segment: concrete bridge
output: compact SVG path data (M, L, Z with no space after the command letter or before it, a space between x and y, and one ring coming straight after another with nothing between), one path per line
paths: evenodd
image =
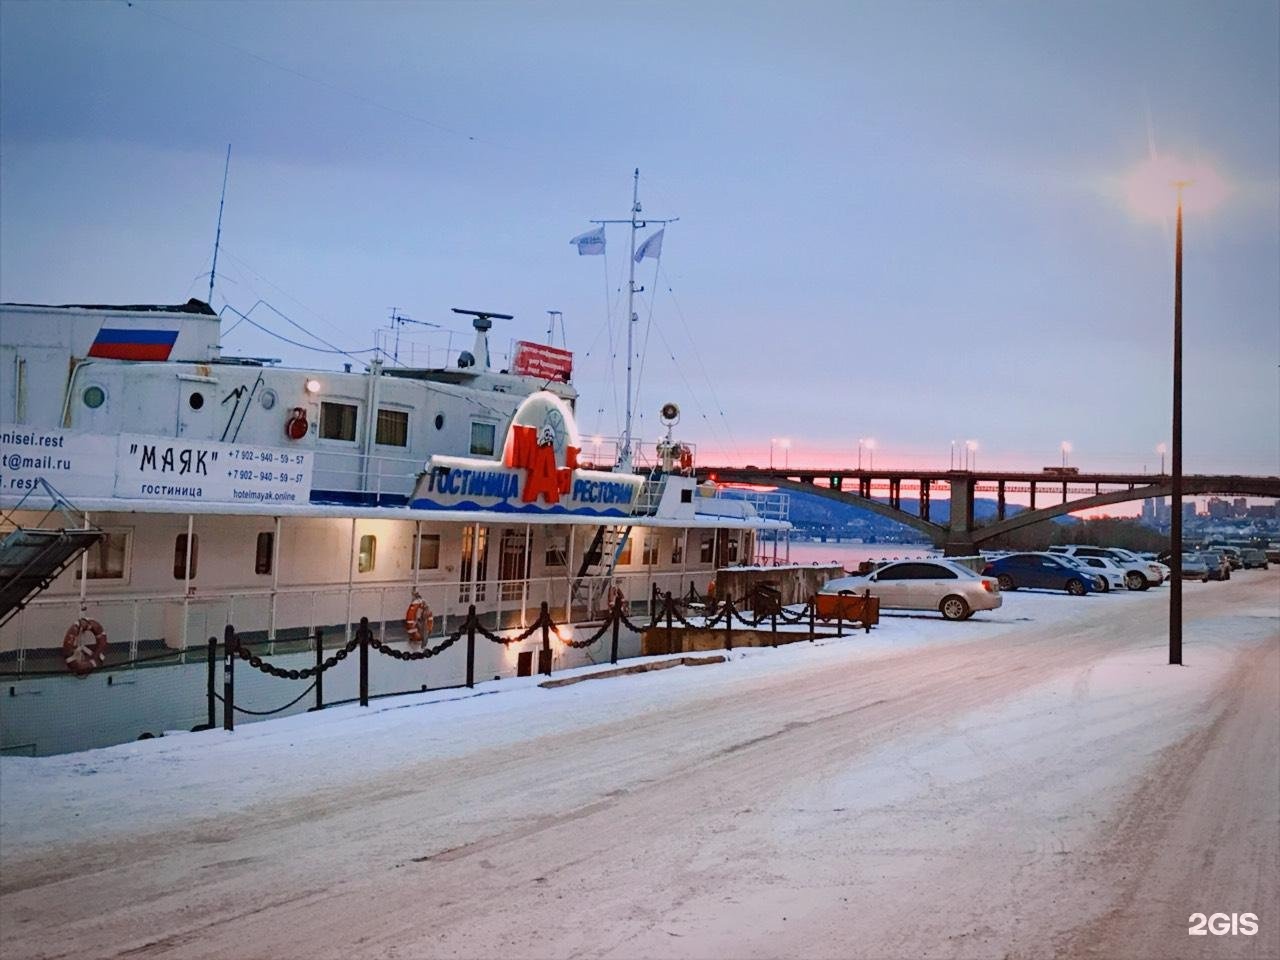
M698 469L699 478L723 482L773 486L780 489L808 493L856 506L920 530L949 555L968 555L993 537L1061 515L1117 503L1171 497L1171 478L1166 474L1090 474L1052 470L1035 473L948 471L707 467ZM1183 475L1183 495L1250 496L1280 498L1280 477L1225 475ZM974 499L977 493L996 493L997 515L994 522L977 528L974 523ZM931 519L931 503L937 495L951 502L946 523ZM1010 516L1006 503L1009 494L1029 495L1029 507ZM917 494L918 512L912 513L902 508L903 490Z

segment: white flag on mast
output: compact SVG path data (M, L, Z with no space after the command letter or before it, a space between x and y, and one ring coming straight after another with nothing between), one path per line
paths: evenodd
M640 262L644 257L660 258L661 255L663 236L665 228L662 228L648 238L637 248L634 257L636 263Z
M579 255L603 255L605 251L605 229L603 224L595 229L581 234L571 239L570 243L577 246Z

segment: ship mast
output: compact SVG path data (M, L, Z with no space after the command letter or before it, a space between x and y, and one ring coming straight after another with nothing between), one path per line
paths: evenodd
M639 169L635 168L633 175L633 199L629 220L593 220L589 222L600 224L621 223L630 225L629 270L627 316L627 370L625 421L623 437L616 467L619 471L630 472L633 464L633 436L632 381L634 324L638 321L634 309L634 294L644 290L643 286L637 287L635 279L636 249L636 232L652 223L664 225L675 222L680 218L653 220L639 218L642 209L638 196L638 185Z

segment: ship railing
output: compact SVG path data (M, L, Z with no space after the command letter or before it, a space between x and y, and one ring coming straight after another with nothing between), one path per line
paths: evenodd
M86 598L82 615L99 621L108 636L108 666L171 651L174 663L202 657L202 644L230 624L269 653L308 650L319 630L326 644L339 645L347 641L361 617L368 617L382 643L406 640L405 614L415 589L432 611L431 637L445 636L459 626L473 603L487 625L494 629L525 628L536 619L544 601L559 621L590 622L608 608L610 588L621 588L629 609L647 614L654 589L684 595L694 582L699 592L706 590L707 571L649 568L639 572L584 578L576 595L571 576L479 581L403 579L366 585L333 582L271 588L235 588L217 592L145 591ZM62 670L61 645L64 634L82 614L79 595L42 596L33 600L0 631L0 674Z
M313 490L331 492L369 495L379 501L385 496L408 497L413 491L418 477L424 469L423 461L410 458L320 449L315 454L312 481Z

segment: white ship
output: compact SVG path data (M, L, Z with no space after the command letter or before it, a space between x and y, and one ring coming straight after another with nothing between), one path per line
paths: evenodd
M201 300L178 306L0 306L0 501L5 524L0 670L12 679L62 667L64 636L83 619L101 624L114 662L158 651L199 652L229 624L268 654L304 650L318 631L338 645L365 616L387 643L406 640L406 610L417 594L432 613L418 622L437 638L454 628L472 604L497 629L532 623L545 601L560 623L598 617L613 587L641 607L654 592L704 591L716 568L752 560L759 537L788 529L784 497L723 497L693 478L695 450L671 435L656 443L635 444L637 467L619 467L613 443L583 442L575 426L571 353L544 345L519 342L505 370L491 366L488 336L495 314L473 313L474 345L431 368L390 367L374 360L361 372L286 368L267 362L222 356L219 317ZM485 678L530 671L533 644L488 648L476 671ZM9 688L3 749L22 751L29 735L14 731L16 689ZM431 686L460 682L461 663L446 656L432 666ZM599 650L555 650L557 667L599 658Z

